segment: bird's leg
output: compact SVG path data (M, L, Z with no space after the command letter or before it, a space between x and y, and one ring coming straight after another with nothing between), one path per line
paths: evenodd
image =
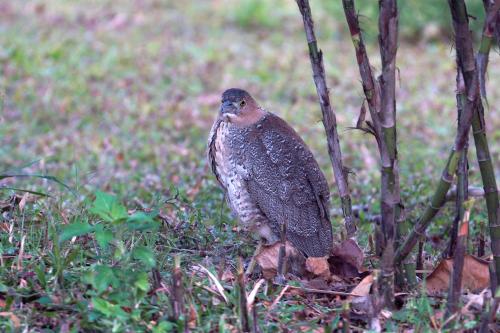
M245 275L247 275L247 276L252 274L256 264L256 257L260 252L264 241L261 239L259 242L257 247L253 254L250 262L246 270Z
M278 261L277 274L275 281L276 283L280 284L284 284L286 280L285 278L286 270L287 270L286 263L286 220L281 227L281 233L280 231L281 241L281 245L280 245Z

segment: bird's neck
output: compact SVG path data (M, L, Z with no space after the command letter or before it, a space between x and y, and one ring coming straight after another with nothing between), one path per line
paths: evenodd
M248 127L253 125L260 121L266 114L266 111L259 107L256 108L249 112L248 111L243 114L239 115L238 117L230 118L229 121L233 124L239 127Z

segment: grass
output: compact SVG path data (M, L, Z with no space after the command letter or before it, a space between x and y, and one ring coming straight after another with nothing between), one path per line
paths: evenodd
M205 164L205 140L218 108L220 93L229 86L245 87L268 109L288 120L310 145L329 181L333 181L300 18L293 1L281 1L271 7L267 1L245 0L238 6L233 1L191 2L155 1L48 1L41 3L36 1L8 2L0 5L0 83L3 107L0 117L0 171L53 176L74 190L70 191L50 179L6 178L0 184L1 232L0 299L4 312L14 314L20 323L8 316L0 316L0 331L143 331L166 332L183 323L170 320L171 302L167 292L150 292L156 286L151 271L157 269L164 284L170 283L174 254L181 255L189 322L194 331L231 331L238 326L237 291L232 280L223 281L229 295L229 306L203 288L212 282L192 268L200 263L215 273L223 267L233 272L239 255L249 259L255 245L250 236L240 232ZM398 127L404 202L411 208L409 219L416 219L445 161L455 130L454 63L451 36L442 15L435 20L443 30L436 42L414 41L421 31L421 23L410 21L407 10L402 15L404 37L399 46ZM352 47L343 19L336 7L321 8L321 3L313 1L319 40L324 53L332 99L338 118L345 162L356 174L351 180L355 204L368 205L373 213L378 213L378 169L375 143L361 133L344 130L354 125L363 98ZM341 303L334 298L324 302L289 294L270 312L266 312L281 290L270 285L266 292L260 290L256 305L260 325L269 331L314 329L341 320ZM495 53L490 60L488 91L490 106L487 116L491 153L496 162L500 158L498 106L493 102L500 99L500 59ZM417 297L391 319L392 325L427 323L431 299ZM451 206L439 216L431 232L440 233L453 216ZM367 253L370 224L364 221L358 241ZM426 247L430 267L446 243ZM472 213L473 222L485 223L485 210L481 203ZM376 20L371 7L365 7L367 34ZM47 193L51 197L27 196L8 187ZM471 161L471 183L479 184L477 164ZM331 182L333 209L339 208L335 187ZM332 221L337 232L342 228L339 216ZM377 61L374 44L369 49Z

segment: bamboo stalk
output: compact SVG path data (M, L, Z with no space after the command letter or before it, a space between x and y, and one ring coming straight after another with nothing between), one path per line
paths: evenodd
M287 229L287 225L286 221L284 222L281 228L281 235L278 261L277 274L276 279L278 284L283 284L287 281L286 280L285 276L287 268L286 265L287 260L286 255L286 243L287 235L286 237Z
M250 325L248 309L247 304L247 300L245 282L245 277L242 259L239 257L237 275L237 280L239 292L239 305L240 309L239 310L241 330L244 332L250 332Z
M467 155L467 148L466 146L465 151L460 160L457 172L458 183L456 189L456 215L453 222L447 254L447 257L453 257L457 243L459 226L463 218L464 208L464 201L468 198ZM457 74L456 78L457 90L456 98L457 104L458 124L460 124L463 111L463 107L465 102L465 87L462 74L459 68L457 68Z
M494 261L496 281L491 280L492 286L492 292L495 293L493 285L500 285L500 211L498 190L492 161L487 140L484 117L484 109L481 103L479 103L472 121L473 135L476 148L476 154L482 179L488 215L491 243L491 248ZM488 6L487 13L480 49L477 58L478 66L480 66L481 59L485 59L482 71L486 72L488 63L488 57L491 47L491 41L493 33L493 24L500 25L500 0L494 0L496 1ZM480 88L485 90L485 86ZM484 76L482 81L484 85ZM496 21L494 18L496 14Z
M465 203L468 198L468 179L467 144L464 148L464 152L461 157L457 171L457 176L458 180L457 187L456 210L456 228L455 224L450 238L449 255L453 257L453 267L451 281L449 288L445 318L449 318L458 311L462 285L462 280L464 264L464 259L466 252L468 236L469 220L470 211L465 212ZM459 68L457 68L457 99L458 127L462 126L463 107L465 100L464 94L465 88L462 75ZM454 320L450 320L448 326L454 322Z
M497 24L500 24L500 16L499 12L500 8L500 1L496 0L489 4L486 2L484 3L486 11L486 15L485 22L482 35L480 47L476 58L477 68L479 73L479 77L480 89L482 97L486 99L486 87L485 80L486 72L488 64L489 52L492 44L494 40L495 29Z
M388 161L386 156L382 156L381 199L382 227L385 239L385 245L382 256L380 289L386 306L394 305L394 244L396 233L396 222L398 218L398 206L400 202L399 177L397 150L396 115L395 83L396 79L395 75L398 33L398 12L396 0L380 0L379 5L379 40L382 65L382 73L379 79L381 98L380 121L382 129L382 139L387 150Z
M344 11L355 50L360 75L365 96L369 109L372 122L371 126L376 139L379 150L381 163L381 198L382 222L381 229L383 238L377 237L377 252L382 258L382 278L380 290L386 291L393 290L393 277L394 273L393 262L394 241L396 240L396 221L400 221L401 205L397 151L395 89L395 63L397 51L398 19L397 1L389 0L380 1L379 28L380 51L382 60L382 74L377 82L374 78L362 35L356 10L354 0L343 0ZM398 224L398 234L403 234L406 230ZM388 303L392 303L392 297L390 292L386 294ZM403 276L404 272L400 270L398 275ZM376 229L376 233L381 231Z
M183 326L184 308L184 298L183 277L183 273L181 269L180 262L180 257L177 253L174 257L174 267L172 277L172 317L173 321ZM182 327L178 332L183 331Z
M464 0L449 0L450 7L452 14L455 37L457 57L457 62L462 73L466 89L466 100L464 105L463 120L458 129L456 134L454 146L451 152L439 183L430 203L417 223L410 234L396 252L395 259L397 265L411 252L419 237L423 234L435 215L436 215L445 202L446 195L453 181L455 172L466 144L474 112L478 104L480 104L480 98L478 101L478 80L472 46L472 38L468 26L468 20ZM500 230L499 227L498 237L500 241ZM500 252L500 242L498 249Z
M452 275L451 277L448 295L445 319L456 313L459 309L459 301L461 293L462 280L464 264L464 259L466 254L467 242L469 230L469 217L470 211L466 211L463 215L460 226L454 255Z
M318 48L310 6L308 0L296 0L303 19L304 27L309 50L309 54L313 73L313 77L315 84L323 117L322 118L323 123L327 137L328 151L332 165L335 179L341 200L347 234L349 238L354 235L356 230L355 219L352 213L351 199L347 176L343 165L338 133L337 128L336 117L331 105L325 75L322 51Z

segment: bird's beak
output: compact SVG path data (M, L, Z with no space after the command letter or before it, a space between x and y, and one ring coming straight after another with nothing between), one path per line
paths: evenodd
M222 103L221 108L220 110L222 114L235 114L237 110L236 106L232 103L228 101L226 101Z

